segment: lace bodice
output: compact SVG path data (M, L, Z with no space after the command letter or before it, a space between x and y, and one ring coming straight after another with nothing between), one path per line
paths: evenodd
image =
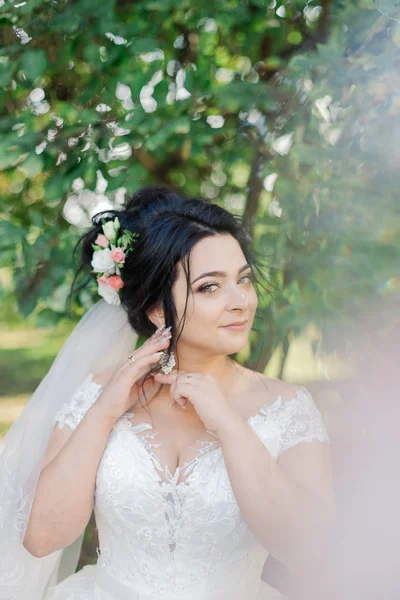
M132 412L127 412L114 424L97 471L95 495L95 517L99 536L98 567L114 579L129 585L138 593L153 594L160 598L204 598L212 593L229 589L235 590L238 598L255 598L259 587L262 569L268 554L242 516L232 490L218 439L201 443L194 458L173 474L161 464L153 449L157 444L153 441L157 434L148 423L133 425L131 420ZM248 422L275 460L286 450L301 442L329 441L321 415L307 389L301 386L292 399L283 401L280 395L272 405L262 405L256 414L249 418ZM55 420L60 428L66 425L74 430L101 392L101 385L97 384L90 373L72 398L60 408Z

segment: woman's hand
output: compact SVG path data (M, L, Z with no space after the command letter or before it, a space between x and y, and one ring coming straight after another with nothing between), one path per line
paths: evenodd
M105 415L113 421L116 421L136 403L139 397L142 383L152 366L158 362L162 353L169 346L171 335L168 327L165 333L163 328L159 328L149 339L145 341L139 349L135 350L132 354L135 362L126 361L117 368L103 389L101 394L96 402L96 405L101 405L104 411ZM154 377L152 376L145 381L145 389L154 385Z
M239 415L225 395L217 378L213 375L198 373L189 373L182 371L172 371L168 374L158 373L154 376L155 381L161 383L170 385L170 399L171 405L176 403L185 408L188 401L191 402L204 425L206 430L218 435L218 431L227 426L233 420L237 420ZM185 382L188 375L189 381Z

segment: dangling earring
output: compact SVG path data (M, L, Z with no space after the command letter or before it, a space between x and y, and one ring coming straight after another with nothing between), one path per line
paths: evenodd
M161 357L159 362L162 370L164 374L167 374L172 370L176 363L175 358L174 352L171 350L169 354L164 350L163 349L163 353Z

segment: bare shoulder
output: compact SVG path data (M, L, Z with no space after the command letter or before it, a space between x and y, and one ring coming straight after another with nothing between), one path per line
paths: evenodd
M244 372L247 377L250 377L253 383L249 388L249 392L245 401L248 408L252 408L254 411L264 404L273 404L280 395L282 401L287 401L296 397L299 390L303 388L303 386L299 384L284 381L280 379L269 377L261 373L245 368Z
M268 382L269 386L273 389L275 397L280 396L282 401L294 399L299 391L305 387L296 383L288 382L278 379L267 377L263 375L261 376Z

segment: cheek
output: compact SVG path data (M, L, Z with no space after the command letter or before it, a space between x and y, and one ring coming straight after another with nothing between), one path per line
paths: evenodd
M220 299L206 293L196 293L192 296L190 306L188 304L188 312L187 314L190 319L196 322L197 326L202 324L213 323L219 318L223 304L222 298Z
M222 299L219 301L215 298L211 298L211 294L204 293L194 293L193 295L189 295L187 304L185 322L182 335L186 335L191 336L192 334L198 337L202 337L202 331L205 335L209 335L209 331L208 327L214 327L216 322L220 322L221 314L224 309L224 303ZM178 321L182 318L185 308L185 296L177 303Z

